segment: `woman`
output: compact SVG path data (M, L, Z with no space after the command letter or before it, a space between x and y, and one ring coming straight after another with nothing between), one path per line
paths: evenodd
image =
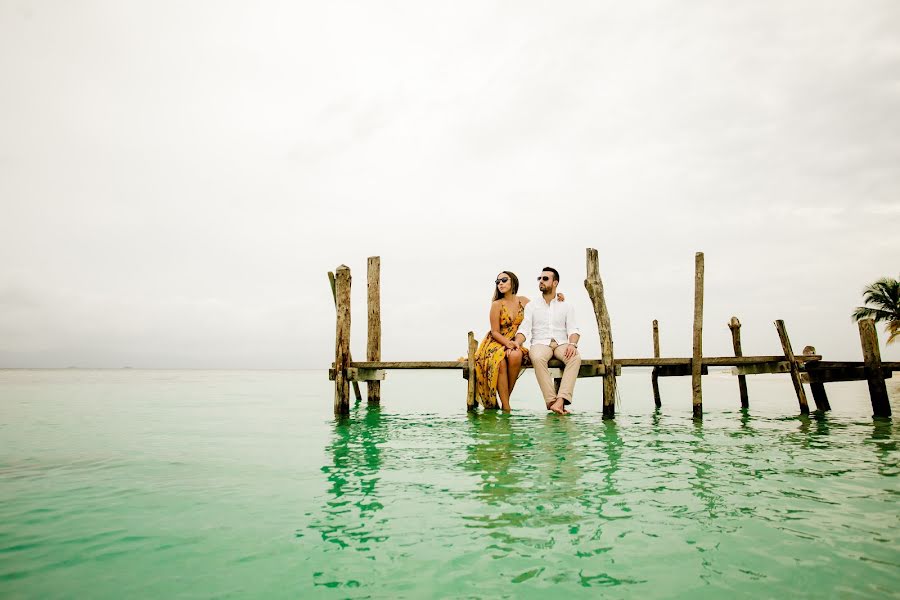
M517 295L519 284L518 278L510 271L500 272L495 281L495 289L490 310L490 321L491 329L477 349L475 357L476 387L476 396L484 408L497 408L497 395L499 395L502 411L510 412L509 399L521 370L523 362L527 361L527 350L516 346L513 342L519 326L524 318L524 307L531 300ZM558 298L561 302L564 297L560 294Z

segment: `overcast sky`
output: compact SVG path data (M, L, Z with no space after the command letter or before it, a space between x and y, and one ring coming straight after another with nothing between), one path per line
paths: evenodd
M513 269L532 298L541 266L555 266L583 327L582 355L599 357L597 328L584 286L586 246L598 248L618 357L652 356L651 320L659 318L663 355L690 356L694 252L706 257L705 355L731 355L728 318L742 319L745 354L780 354L774 319L784 318L796 351L811 343L829 359L861 359L857 327L849 317L866 283L900 273L900 6L896 0L708 2L411 2L0 1L0 366L327 368L334 356L334 309L325 273L344 262L353 270L354 353L365 356L365 257L382 256L383 359L453 359L465 353L466 331L485 334L494 277ZM887 348L881 333L883 358L900 361L900 344Z

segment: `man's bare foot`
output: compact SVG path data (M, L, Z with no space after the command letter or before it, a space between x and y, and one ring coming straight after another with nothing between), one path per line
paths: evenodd
M559 397L547 405L548 410L561 415L567 414L564 408L564 398Z

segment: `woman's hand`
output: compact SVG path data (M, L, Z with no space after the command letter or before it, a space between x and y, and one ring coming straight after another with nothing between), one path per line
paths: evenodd
M559 292L558 291L557 297L557 301L562 302L566 301L565 300L565 297L563 293Z

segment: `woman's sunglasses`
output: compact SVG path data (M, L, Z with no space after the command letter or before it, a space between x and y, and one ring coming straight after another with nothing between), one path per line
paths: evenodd
M509 278L507 277L503 277L496 280L495 281L495 285L499 285L501 283L505 283L509 281Z

